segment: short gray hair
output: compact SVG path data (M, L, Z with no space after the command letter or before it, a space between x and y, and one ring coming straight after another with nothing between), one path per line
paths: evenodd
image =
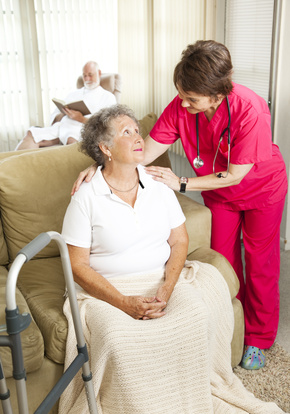
M112 146L116 133L115 129L112 124L112 121L122 116L129 116L138 126L139 124L135 116L134 112L128 107L125 105L117 104L106 108L104 108L89 118L89 119L82 129L81 134L80 150L88 155L99 165L104 165L107 157L101 150L99 146L102 144L108 147L108 148Z

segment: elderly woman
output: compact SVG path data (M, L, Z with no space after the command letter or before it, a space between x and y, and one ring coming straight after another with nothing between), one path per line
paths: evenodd
M174 81L178 94L165 109L145 142L146 152L145 165L155 159L170 147L176 140L180 139L188 159L197 176L192 178L178 177L170 170L158 167L151 167L146 170L159 181L166 184L174 190L187 191L201 191L205 204L212 211L212 234L211 247L226 257L237 273L240 283L239 298L243 304L245 317L245 349L241 366L247 369L259 369L265 365L265 356L264 349L270 348L275 340L278 328L279 316L280 237L280 225L288 186L285 163L278 147L272 142L270 113L265 101L248 88L232 82L232 62L228 49L222 44L210 40L197 42L187 47L174 71ZM246 274L244 278L241 253L241 231L245 250Z
M120 104L101 111L90 119L83 129L81 148L99 164L96 174L90 182L83 185L73 197L67 210L63 225L63 235L68 245L73 270L78 292L77 296L92 369L98 406L100 414L184 414L235 413L240 411L252 413L282 413L275 404L261 402L248 393L232 372L230 361L230 344L233 331L233 312L228 288L221 274L213 266L195 262L186 262L188 239L184 223L185 219L173 191L165 185L154 180L140 165L144 160L144 143L139 133L138 124L131 110ZM60 413L86 413L87 409L84 385L76 376L60 400ZM66 300L64 310L69 322L66 356L66 365L74 358L76 352L69 304Z

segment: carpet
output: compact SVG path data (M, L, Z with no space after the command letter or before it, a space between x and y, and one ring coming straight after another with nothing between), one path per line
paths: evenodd
M290 354L285 351L278 343L275 343L270 349L265 351L266 355L266 366L260 370L254 371L245 370L239 366L234 368L234 372L240 379L243 382L244 386L258 398L267 402L272 401L276 403L279 407L287 413L290 413Z

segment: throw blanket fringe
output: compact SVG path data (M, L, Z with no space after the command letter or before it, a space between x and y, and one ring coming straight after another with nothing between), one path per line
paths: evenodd
M236 414L240 413L261 414L273 414L284 413L273 403L266 403L259 400L246 390L240 380L233 374L231 366L231 350L230 345L233 332L234 321L231 300L226 282L217 269L210 265L198 262L187 262L166 308L166 315L158 319L144 321L134 319L120 310L83 292L78 294L78 300L84 333L88 348L99 414ZM163 272L109 281L125 295L138 295L153 296L164 279ZM59 414L88 414L87 402L81 376L76 376L62 396L60 402ZM65 364L66 366L76 357L76 340L68 299L63 308L69 324Z

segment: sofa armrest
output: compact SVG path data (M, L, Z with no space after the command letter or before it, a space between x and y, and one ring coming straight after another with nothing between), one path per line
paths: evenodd
M197 249L201 247L210 247L211 235L211 213L209 209L203 205L199 203L180 193L176 192L176 195L179 202L186 217L186 226L189 237L189 241L188 254L192 253Z
M232 300L233 309L234 325L233 337L231 343L231 363L233 368L239 364L242 358L244 342L244 316L242 304L236 297L239 290L239 282L235 272L226 258L212 249L207 247L201 247L196 250L187 257L188 260L195 260L213 265L218 269L223 276L229 288L230 295Z
M196 260L204 263L208 263L212 265L218 269L223 276L228 285L230 293L232 299L235 298L239 290L239 281L236 274L234 270L228 261L224 256L212 249L207 247L201 247L196 250L187 256L187 260Z

